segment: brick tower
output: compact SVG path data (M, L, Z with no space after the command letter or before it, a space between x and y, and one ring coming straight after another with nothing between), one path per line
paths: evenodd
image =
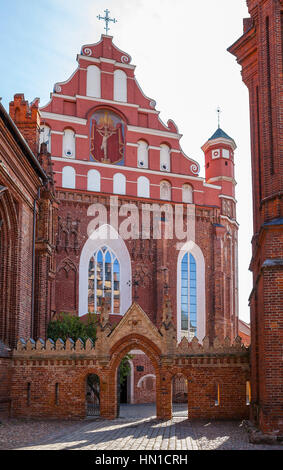
M250 268L253 273L253 289L250 297L251 313L251 334L252 396L251 419L256 422L264 433L283 436L283 416L282 403L283 399L282 380L282 336L283 300L283 211L282 206L283 172L282 158L283 144L282 126L283 118L282 102L283 92L282 74L283 0L248 0L247 3L251 17L244 20L244 35L228 49L237 59L242 68L242 77L249 90L250 101L251 145L253 190L253 216L254 233L252 241L252 257Z

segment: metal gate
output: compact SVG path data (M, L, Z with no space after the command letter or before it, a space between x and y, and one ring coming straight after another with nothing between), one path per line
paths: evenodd
M87 377L87 381L86 388L87 386L86 395L86 415L87 417L94 416L100 416L100 383L99 378L96 374L92 374Z

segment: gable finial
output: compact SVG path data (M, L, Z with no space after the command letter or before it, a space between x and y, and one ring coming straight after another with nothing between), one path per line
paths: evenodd
M105 15L105 17L103 17L99 15L96 17L100 20L104 20L106 25L104 29L106 30L106 35L108 35L109 27L109 23L111 20L114 24L115 23L118 21L115 18L113 19L109 17L109 14L110 12L107 8L105 11L104 9Z
M218 118L218 128L220 128L220 113L222 112L220 107L218 105L216 112L217 110Z

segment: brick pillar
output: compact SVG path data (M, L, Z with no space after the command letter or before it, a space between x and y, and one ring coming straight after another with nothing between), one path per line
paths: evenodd
M156 407L157 419L168 420L172 418L172 379L166 367L164 367L160 370L160 374L156 378Z

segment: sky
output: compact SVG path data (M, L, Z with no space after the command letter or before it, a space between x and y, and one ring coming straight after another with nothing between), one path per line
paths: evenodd
M221 108L221 128L236 141L237 147L235 154L235 167L237 210L237 219L239 226L239 317L249 323L249 309L248 300L252 287L252 276L248 269L251 256L252 212L250 134L248 91L241 78L241 68L234 57L227 50L243 33L243 18L249 16L245 0L174 0L55 0L0 0L1 25L0 34L0 45L2 58L0 66L0 95L6 110L15 93L24 93L27 100L31 101L36 97L40 97L40 107L48 102L55 83L66 80L77 67L76 57L82 45L96 43L104 32L104 22L97 19L97 15L104 15L104 9L109 8L111 18L116 18L118 23L111 23L109 32L115 45L132 56L132 64L136 65L136 77L145 94L156 101L160 117L165 122L172 118L183 136L179 143L186 154L200 163L201 169L200 176L204 176L204 157L201 147L217 128L217 106Z

